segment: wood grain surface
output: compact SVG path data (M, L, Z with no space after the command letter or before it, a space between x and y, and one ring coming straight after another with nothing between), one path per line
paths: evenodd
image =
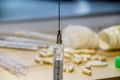
M33 59L34 56L38 55L38 51L30 51L14 49L10 49L0 48L0 54L4 55L12 59L24 64L24 65L28 66L29 70L28 74L26 75L28 76L17 76L1 68L0 69L0 80L53 80L53 66L51 65L36 64ZM98 54L104 55L108 56L107 57L108 66L106 67L92 67L92 76L89 76L82 74L80 66L82 65L76 66L75 67L75 71L72 73L68 73L64 72L64 80L91 80L102 79L107 78L118 77L119 80L120 78L120 69L115 69L114 66L114 60L115 56L120 55L120 51L106 52L102 51L98 51ZM64 63L69 66L71 63L70 61L69 63Z

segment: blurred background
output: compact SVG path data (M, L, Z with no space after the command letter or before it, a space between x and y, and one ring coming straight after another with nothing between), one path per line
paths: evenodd
M54 35L53 30L55 31L57 29L57 25L58 7L58 1L56 0L0 0L0 31L4 31L9 32L18 29L32 30L50 33ZM108 26L120 24L120 1L110 0L61 0L61 26L64 27L70 24L75 24L87 26L92 28L93 30L98 31L105 27L110 27ZM46 29L47 28L49 29Z
M30 70L28 76L23 77L19 77L18 79L14 78L14 76L9 74L2 70L0 72L0 80L33 80L41 78L43 80L48 80L46 79L52 80L52 76L53 74L51 73L53 68L48 65L49 67L42 65L41 63L47 63L51 65L51 59L49 63L49 58L52 58L51 54L53 55L52 48L56 40L56 36L58 27L58 0L0 0L0 55L4 55L9 57L14 60L19 61L27 66ZM115 56L120 56L120 52L117 52L116 49L120 49L120 36L118 30L120 30L120 26L116 26L116 27L108 29L105 33L101 33L101 36L98 37L98 35L87 28L84 29L83 27L77 28L72 31L67 29L65 34L63 40L63 44L65 45L65 49L67 49L68 50L64 53L71 53L69 54L65 55L68 57L65 61L66 68L66 72L70 72L74 71L74 63L73 65L74 60L75 59L76 59L76 63L81 63L79 66L75 65L75 74L67 74L65 78L67 80L67 79L71 80L72 78L76 79L89 80L97 78L104 78L113 77L113 78L118 76L119 79L108 79L108 80L120 80L120 70L114 68ZM98 33L99 33L99 31L105 28L116 25L120 25L120 0L65 0L61 0L61 8L60 12L61 16L61 29L71 24L75 27L74 25L77 25L86 26L90 28L94 31ZM89 69L84 66L88 60L88 58L92 58L91 59L95 58L95 65L97 60L102 61L106 61L106 57L108 58L107 63L103 63L102 67L107 64L109 65L105 68L101 69L99 65L99 62L97 63L99 68ZM8 70L9 70L9 68L13 70L17 73L23 74L22 71L27 71L24 69L20 69L25 66L20 66L21 64L17 65L13 65L13 60L10 65L8 62L8 68L4 68ZM81 53L85 53L90 54L83 58L83 54L78 55L80 54L75 55L76 58L72 57L73 56L70 54ZM30 51L18 50L16 49L20 49L37 50L35 51ZM7 66L6 61L0 60L4 63L5 61L5 65L1 63L2 65ZM81 74L82 72L90 76L88 76L88 77ZM13 50L11 49L6 49L6 46L8 48L18 48ZM42 48L44 49L38 47L48 47L50 44L50 48ZM108 51L104 52L104 50L111 50L113 49L115 51ZM48 34L52 34L53 36L45 35L44 33ZM102 56L103 54L103 60L98 56ZM73 66L73 69L70 66L69 68L69 64ZM99 42L102 47L98 46ZM35 62L40 63L38 66ZM46 58L47 59L43 62L44 61L42 60ZM94 66L94 62L92 62L93 66ZM20 75L16 75L15 77L19 76ZM33 33L35 32L40 32L38 33ZM79 49L77 50L73 51L75 50L73 49ZM87 70L82 70L83 68ZM106 78L102 80L107 80ZM32 32L27 32L27 31L31 31ZM48 57L49 54L51 57ZM74 28L70 28L68 29L72 29ZM83 51L82 49L78 48L83 48ZM37 57L40 56L42 57ZM83 66L82 68L80 67ZM78 71L76 70L79 69ZM16 71L19 70L21 71ZM45 76L43 75L46 74Z

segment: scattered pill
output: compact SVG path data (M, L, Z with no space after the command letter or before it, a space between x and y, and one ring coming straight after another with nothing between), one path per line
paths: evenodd
M81 54L80 56L83 58L87 58L89 61L91 59L91 55L87 54Z
M64 48L64 52L69 53L71 55L73 55L75 52L75 50L71 48Z
M82 59L83 64L84 62L85 64L88 60L88 58L84 57Z
M99 56L100 55L94 55L94 57L93 55L91 59L94 60L98 60Z
M83 60L79 57L74 57L73 62L76 64L80 64L82 61Z
M67 54L69 53L64 53L64 58L71 59L71 55Z
M53 54L53 50L54 46L50 46L47 50L47 52L46 52L49 57L49 55L52 56Z
M91 75L92 73L91 67L96 67L107 66L107 62L105 62L107 58L105 57L107 56L93 55L93 54L97 52L95 50L85 49L76 50L71 48L65 48L64 50L65 54L64 52L64 58L74 61L72 62L78 65L82 63L83 63L85 64L81 67L82 73L83 73L87 75ZM53 60L50 58L47 57L52 57L53 55L53 46L52 46L47 49L40 49L39 56L34 57L34 61L37 63L40 63L42 60L43 64L47 64L51 65L53 64ZM66 72L71 73L75 70L75 66L74 65L70 65L70 66L66 68L65 64L64 66L63 64L63 72ZM81 53L85 53L86 54L81 54ZM44 59L39 58L41 57Z
M48 57L52 57L53 55L53 53L47 53L46 56Z
M74 65L72 65L68 67L67 71L70 73L72 73L74 70Z
M95 60L94 61L90 61L86 63L86 65L95 66L93 67L98 67L107 66L107 62L103 62Z
M84 68L91 70L91 65L83 65L85 66L81 66Z
M74 54L73 57L82 57L78 54Z
M107 60L106 56L99 56L98 59L100 61L106 61Z
M47 51L47 49L41 49L39 50L46 53Z
M82 67L81 69L83 74L90 75L92 74L92 71L91 70L86 68L87 67Z
M66 72L66 66L64 64L63 68L63 72Z
M46 57L46 53L45 53L41 51L39 53L40 58L41 57Z
M35 56L34 59L34 60L36 63L40 63L40 59L39 56Z
M43 61L44 64L53 64L53 60L51 59L44 58Z
M95 54L97 52L93 49L81 49L74 51L79 54L84 53L91 54Z

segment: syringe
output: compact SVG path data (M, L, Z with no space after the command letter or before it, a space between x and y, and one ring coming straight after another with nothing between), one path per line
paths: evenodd
M64 50L64 46L62 44L61 34L60 27L60 0L57 2L59 3L58 6L59 10L58 8L58 15L59 13L58 20L58 30L57 39L57 43L54 48L53 51L54 49L54 72L53 76L54 74L54 79L52 80L63 80L63 60Z
M64 48L62 44L56 44L55 48L54 49L54 80L63 80L63 58Z

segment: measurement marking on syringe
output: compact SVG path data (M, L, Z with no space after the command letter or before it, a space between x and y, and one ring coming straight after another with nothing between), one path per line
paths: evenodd
M62 69L63 71L62 67L63 63L62 65L62 60L55 60L54 65L55 69L54 70L54 79L57 80L61 80L62 78L62 71L63 73Z

